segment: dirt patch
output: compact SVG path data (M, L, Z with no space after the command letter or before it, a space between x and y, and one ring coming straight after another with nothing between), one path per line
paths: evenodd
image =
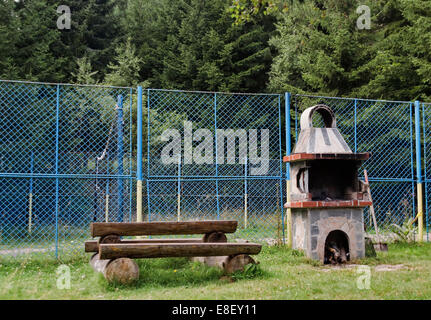
M4 250L0 250L0 255L7 255L15 257L20 255L24 255L32 253L45 253L51 250L54 250L54 248L48 249L27 248L19 248L21 249Z
M396 271L405 269L409 269L405 265L401 264L395 265L381 264L383 265L371 266L372 271L379 272L383 272ZM344 265L325 266L325 268L322 268L321 271L326 272L341 270L350 270L355 269L363 265L353 264L346 264Z
M397 264L399 265L379 265L374 268L375 271L377 272L394 271L405 269L407 269L407 267L406 266L402 264Z
M345 264L341 265L339 264L337 265L333 265L325 266L325 268L322 268L321 271L326 272L341 270L348 270L355 269L361 265L353 264Z

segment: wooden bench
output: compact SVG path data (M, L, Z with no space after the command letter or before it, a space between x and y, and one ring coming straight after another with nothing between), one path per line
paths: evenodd
M226 233L234 233L237 228L237 221L191 221L187 222L151 222L129 223L91 223L91 236L100 238L96 240L85 241L85 251L95 253L89 262L95 270L102 273L108 281L114 281L122 283L129 283L139 278L139 268L133 259L146 258L191 257L195 260L214 266L222 268L228 273L243 269L245 265L256 262L249 255L258 254L261 250L261 245L253 243L228 243ZM173 239L122 239L123 236L187 235L194 235L203 234L203 238Z

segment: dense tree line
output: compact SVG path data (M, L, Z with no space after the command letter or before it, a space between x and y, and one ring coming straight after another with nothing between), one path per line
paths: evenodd
M430 98L431 66L431 2L426 0L273 0L269 1L239 0L67 0L60 2L71 7L73 27L69 30L58 30L57 25L59 1L47 0L0 1L0 78L58 82L95 83L134 86L139 83L158 88L255 92L264 91L280 92L285 90L330 95L409 100ZM371 29L359 30L356 23L359 16L357 9L361 5L369 6L371 14Z
M56 24L59 15L56 11L59 2L50 0L26 0L16 3L12 1L0 1L1 11L0 75L4 79L20 79L57 82L102 83L129 86L145 82L153 87L202 90L247 91L261 91L265 89L273 56L268 42L275 32L275 17L262 14L256 16L252 22L236 25L228 12L229 0L180 0L176 1L162 0L73 0L61 2L71 8L72 29L59 31Z
M431 57L429 48L431 44L431 2L420 0L371 0L367 1L317 0L309 1L298 1L289 6L289 14L283 14L277 27L278 35L271 39L271 44L278 49L278 53L272 65L269 87L273 90L289 90L303 92L315 92L338 96L357 96L367 98L409 100L419 98L428 100L431 93L429 85L431 78L430 67ZM355 11L361 5L368 5L371 13L371 29L358 30L356 21L360 15Z

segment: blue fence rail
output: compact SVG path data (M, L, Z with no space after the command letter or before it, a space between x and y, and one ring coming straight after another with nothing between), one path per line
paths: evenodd
M420 119L415 119L415 102L355 99L285 94L237 94L149 89L38 83L0 80L0 254L41 253L59 257L83 252L83 242L89 237L89 224L94 221L104 221L234 219L239 221L238 231L231 237L271 243L284 242L286 234L285 215L282 204L286 201L286 177L288 173L282 161L282 155L289 152L298 133L298 122L301 111L314 104L325 103L335 111L339 128L352 150L359 152L370 151L373 157L362 166L369 174L378 222L382 228L416 215L416 184L423 174L425 186L425 214L427 231L430 225L429 202L431 177L428 166L431 154L429 148L431 104L420 103ZM416 142L424 151L421 157L424 169L416 157ZM142 207L142 216L137 215L137 208ZM364 217L370 222L367 210ZM419 130L413 126L419 122Z

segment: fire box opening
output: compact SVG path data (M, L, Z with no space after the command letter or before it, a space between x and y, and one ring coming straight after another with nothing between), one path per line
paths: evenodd
M335 160L321 160L319 161L314 161L309 168L309 190L313 201L323 201L346 200L352 199L352 195L354 192L358 192L357 170L356 163L351 161Z
M347 263L350 259L349 241L348 236L345 232L339 230L335 230L330 232L327 237L325 243L325 249L324 264L338 264Z

